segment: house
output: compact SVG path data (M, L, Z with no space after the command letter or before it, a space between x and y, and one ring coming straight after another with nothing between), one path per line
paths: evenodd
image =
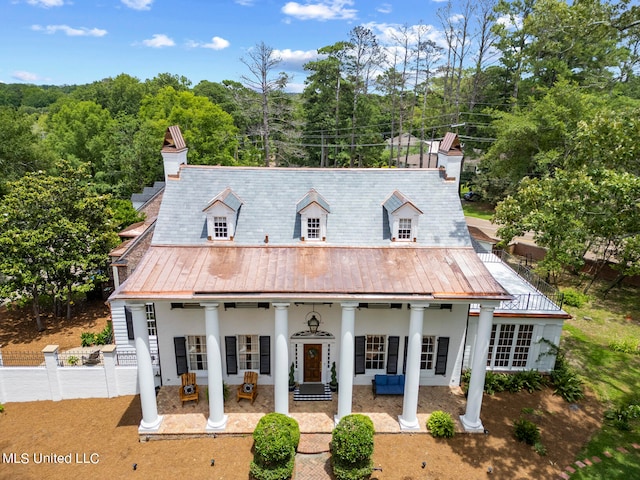
M177 126L167 130L163 152L166 184L149 248L137 267L109 298L117 349L136 353L142 411L141 432L157 430L161 424L155 397L155 385L180 385L180 374L195 371L199 384L208 384L209 416L207 430L224 431L227 419L223 399L223 382L241 385L244 371L259 371L259 383L273 385L275 412L289 413L288 372L292 363L297 383L329 383L331 367L336 363L339 384L337 420L351 413L353 385L370 385L375 374L405 374L401 430L418 430L417 405L419 387L459 385L463 367L472 369L466 412L460 420L467 431L484 431L480 416L485 369L549 368L550 356L537 341L545 335L558 342L562 320L548 317L542 306L529 317L515 318L514 297L500 282L513 286L495 261L483 261L473 248L457 192L462 152L445 152L446 169L315 169L196 166L187 164L187 148ZM154 370L152 346L156 341L160 367Z

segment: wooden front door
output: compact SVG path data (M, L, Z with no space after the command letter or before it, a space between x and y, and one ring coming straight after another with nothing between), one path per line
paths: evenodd
M321 374L322 344L304 344L304 371L303 382L321 382Z

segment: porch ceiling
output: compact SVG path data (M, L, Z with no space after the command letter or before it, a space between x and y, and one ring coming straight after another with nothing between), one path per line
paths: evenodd
M304 298L361 296L418 299L509 299L509 295L489 272L472 248L436 248L403 246L363 248L359 247L289 246L266 246L260 247L238 246L152 246L130 278L110 298L201 298L209 296L225 297Z

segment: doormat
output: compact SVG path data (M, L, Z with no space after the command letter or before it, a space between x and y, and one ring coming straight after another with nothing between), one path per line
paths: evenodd
M332 393L329 386L322 384L302 384L294 390L294 401L332 401Z

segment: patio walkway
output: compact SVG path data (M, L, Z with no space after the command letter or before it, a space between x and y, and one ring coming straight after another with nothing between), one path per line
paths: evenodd
M206 386L201 386L201 397L199 403L188 402L181 406L178 386L165 386L160 389L157 398L159 414L165 416L158 432L141 435L141 440L153 440L166 438L208 436L212 434L205 430L208 416L208 406ZM251 434L260 418L265 414L274 411L273 385L260 385L258 395L253 405L247 400L236 401L236 386L230 386L230 393L224 408L228 421L225 431L216 435L237 434ZM403 397L399 395L379 396L374 399L370 386L353 386L352 413L360 413L368 415L373 421L376 433L401 433L397 417L402 414L402 405ZM289 403L289 415L298 421L301 433L331 433L334 427L334 416L337 412L337 392L331 401L294 401L290 392ZM432 411L441 410L451 413L455 420L464 412L466 402L464 396L459 388L440 387L420 387L417 416L420 423L420 433L426 433L426 421ZM462 427L458 424L458 431L463 432Z

